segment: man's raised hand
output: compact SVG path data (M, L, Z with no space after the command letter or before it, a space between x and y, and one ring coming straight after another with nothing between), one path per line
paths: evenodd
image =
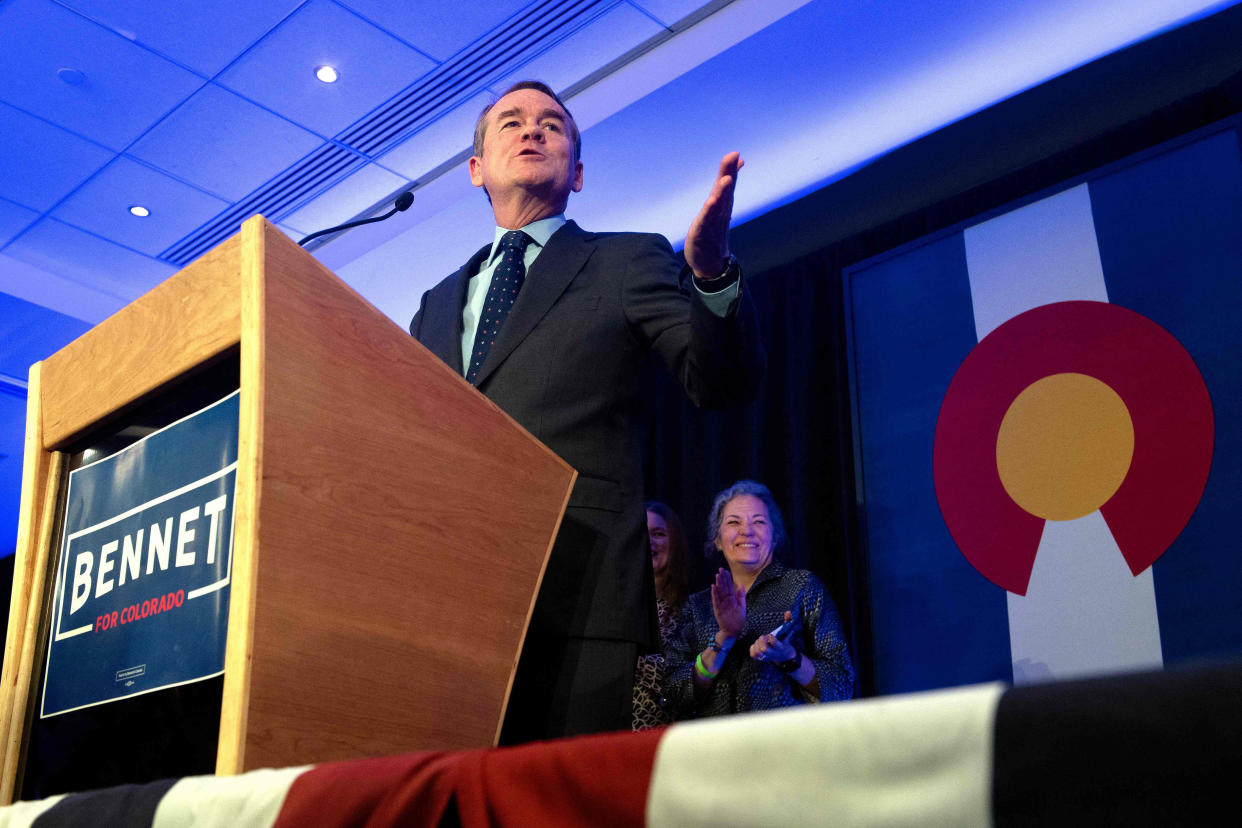
M697 278L704 280L715 279L721 275L725 260L729 255L728 232L732 214L734 193L738 172L744 164L738 152L731 152L722 159L716 179L710 194L689 228L685 245L685 258Z

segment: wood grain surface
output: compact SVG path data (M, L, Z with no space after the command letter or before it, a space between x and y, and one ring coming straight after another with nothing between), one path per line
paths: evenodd
M573 470L369 303L267 224L263 325L244 323L243 355L253 336L264 336L258 459L256 601L253 612L244 769L309 761L494 744L530 610L575 475ZM244 383L257 379L244 367Z
M49 392L42 406L44 447L58 449L78 436L237 343L240 333L239 240L235 237L211 251L45 360L44 383Z
M42 623L43 601L49 570L53 563L50 548L55 529L56 504L65 461L64 453L44 449L39 414L43 398L42 363L37 363L31 369L27 403L27 420L20 513L4 664L0 687L0 736L3 740L3 763L0 767L0 805L13 802L34 671L34 656Z

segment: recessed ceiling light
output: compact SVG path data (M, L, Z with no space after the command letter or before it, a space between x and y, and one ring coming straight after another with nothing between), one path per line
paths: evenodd
M61 81L69 85L77 86L83 84L85 80L85 75L79 70L73 68L65 67L57 70L57 75Z
M329 65L321 65L315 68L315 76L323 83L332 83L336 82L339 76L335 68Z
M129 212L136 217L145 217L149 216L150 212L146 207L139 205L134 205L129 207Z

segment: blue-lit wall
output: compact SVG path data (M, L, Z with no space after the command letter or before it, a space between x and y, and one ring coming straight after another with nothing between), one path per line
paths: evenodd
M22 386L9 380L26 381L30 364L47 357L91 327L86 323L0 292L0 376L0 442L0 557L12 554L16 546L17 522L20 494L25 426L26 394Z

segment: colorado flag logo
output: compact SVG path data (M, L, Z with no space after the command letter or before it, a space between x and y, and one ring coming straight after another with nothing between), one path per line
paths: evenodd
M858 266L847 274L852 316L853 377L876 654L876 689L888 692L998 678L1023 682L1242 655L1242 555L1237 554L1237 516L1242 510L1242 170L1236 126L1228 124L1095 173L1082 183Z

